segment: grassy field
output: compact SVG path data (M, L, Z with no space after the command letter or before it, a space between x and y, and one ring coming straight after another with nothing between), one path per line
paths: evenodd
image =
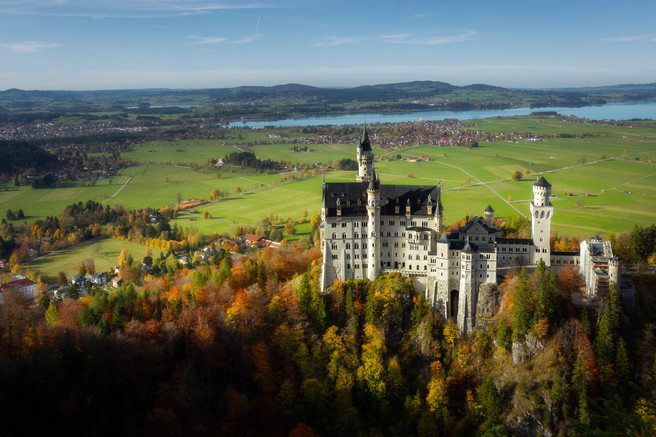
M486 205L491 204L498 218L520 213L528 216L533 183L538 175L544 175L552 184L554 211L553 230L586 238L596 234L606 235L630 229L634 226L656 223L656 165L647 161L656 159L656 127L654 123L637 122L624 127L532 117L482 119L474 122L472 128L493 133L508 132L534 132L551 136L543 141L494 142L482 143L476 148L420 146L402 150L377 150L376 168L383 184L443 184L444 224L452 223L467 215L481 215ZM185 167L142 165L125 169L111 180L99 180L96 185L54 189L35 189L7 184L0 186L0 210L23 208L27 221L58 214L70 203L92 199L112 205L121 204L128 208L159 207L174 204L179 194L182 199L197 197L208 198L213 188L227 192L231 197L196 208L195 212L182 211L176 223L186 229L195 229L204 234L232 232L236 224L254 225L268 214L276 214L283 218L299 219L306 209L310 217L320 209L322 176L316 176L281 184L284 175L259 173L228 167L219 171L197 172ZM183 141L175 143L152 143L136 146L130 156L142 163L149 161L179 161L205 163L207 159L223 156L236 147L217 141ZM336 159L355 158L355 144L310 145L311 153L292 152L289 144L251 146L259 158L303 162L330 162ZM82 245L60 255L53 255L31 265L52 274L62 271L72 271L75 261L94 255L100 270L101 257L89 246ZM234 131L233 141L254 141L266 138L266 131ZM113 264L123 242L106 239L100 253L109 252L107 262ZM355 172L334 172L326 173L326 181L354 181ZM430 157L428 162L409 163L405 158L410 155ZM510 175L517 170L528 173L521 182L510 181ZM136 256L143 256L144 246L132 245ZM296 238L309 234L309 228L300 227ZM211 219L202 219L203 211L209 211Z
M58 273L61 271L65 273L70 280L75 273L75 267L78 261L83 261L87 259L93 259L96 271L101 272L110 271L117 263L119 254L124 247L133 257L140 260L144 257L146 247L125 241L106 238L100 238L85 242L70 248L44 256L21 266L25 268L38 271L53 280L57 278ZM153 256L158 256L160 252L153 250Z

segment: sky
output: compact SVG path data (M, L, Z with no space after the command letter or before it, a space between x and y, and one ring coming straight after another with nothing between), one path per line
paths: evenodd
M193 89L295 83L325 87L342 87L421 80L441 81L461 86L478 83L514 88L552 88L656 82L656 2L652 0L512 0L410 1L330 0L0 0L0 89L81 90L153 88Z

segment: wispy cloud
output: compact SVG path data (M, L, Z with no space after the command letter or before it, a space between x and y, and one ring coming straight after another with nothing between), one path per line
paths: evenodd
M259 39L264 35L260 34L254 34L254 35L243 37L228 41L229 44L243 44L252 42Z
M341 45L354 43L356 41L352 38L346 37L340 37L333 36L325 38L323 41L321 41L310 45L315 47L332 46L337 46Z
M29 53L38 52L46 49L62 47L63 44L52 42L26 41L25 42L13 43L0 43L0 47L3 47L14 53Z
M128 19L163 18L194 15L211 13L214 11L240 9L262 9L277 8L273 5L246 1L230 1L226 2L210 0L115 0L111 2L99 0L24 0L20 2L8 2L0 1L0 14L29 16L27 15L61 17L65 16L80 17L87 17L95 19L124 18Z
M255 34L253 35L235 38L217 37L209 37L193 35L189 37L194 40L192 44L202 45L215 44L243 44L252 42L261 38L264 34Z
M191 44L197 44L201 45L208 44L213 44L225 42L228 38L220 37L207 37L191 35L190 38L196 40Z
M473 40L477 36L477 31L469 31L458 34L445 36L441 35L419 35L408 33L384 35L380 38L383 42L401 44L428 45L448 44Z
M656 42L656 35L636 35L632 36L625 36L611 37L601 38L601 41L618 42L628 42L641 41Z

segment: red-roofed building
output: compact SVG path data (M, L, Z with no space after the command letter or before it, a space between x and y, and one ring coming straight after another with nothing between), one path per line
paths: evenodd
M36 282L26 278L22 278L16 280L5 283L0 286L0 302L4 302L4 296L6 292L16 291L29 298L33 298L36 288Z

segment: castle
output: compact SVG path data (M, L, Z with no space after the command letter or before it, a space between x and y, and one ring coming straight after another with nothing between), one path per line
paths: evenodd
M483 284L497 284L497 276L511 266L534 266L542 259L547 266L581 265L579 252L550 252L550 231L554 208L550 201L551 184L542 176L533 185L533 201L529 204L532 222L531 239L502 238L500 230L494 228L494 210L489 205L483 213L483 218L474 217L459 229L448 234L442 232L442 207L440 187L435 185L382 185L373 166L374 157L366 127L357 148L358 173L354 183L323 183L323 198L321 212L321 245L323 256L321 286L324 291L336 280L367 278L373 280L384 273L398 272L414 281L416 291L424 294L428 303L446 319L455 319L462 333L470 332L476 324L479 291ZM590 272L585 281L609 285L599 278L605 276L617 282L619 275L619 264L609 251L605 251L606 269L595 269L593 261L584 261L585 270ZM581 247L591 247L599 251L599 243L595 242ZM589 251L584 253L583 259L590 259ZM595 284L594 293L600 292Z

